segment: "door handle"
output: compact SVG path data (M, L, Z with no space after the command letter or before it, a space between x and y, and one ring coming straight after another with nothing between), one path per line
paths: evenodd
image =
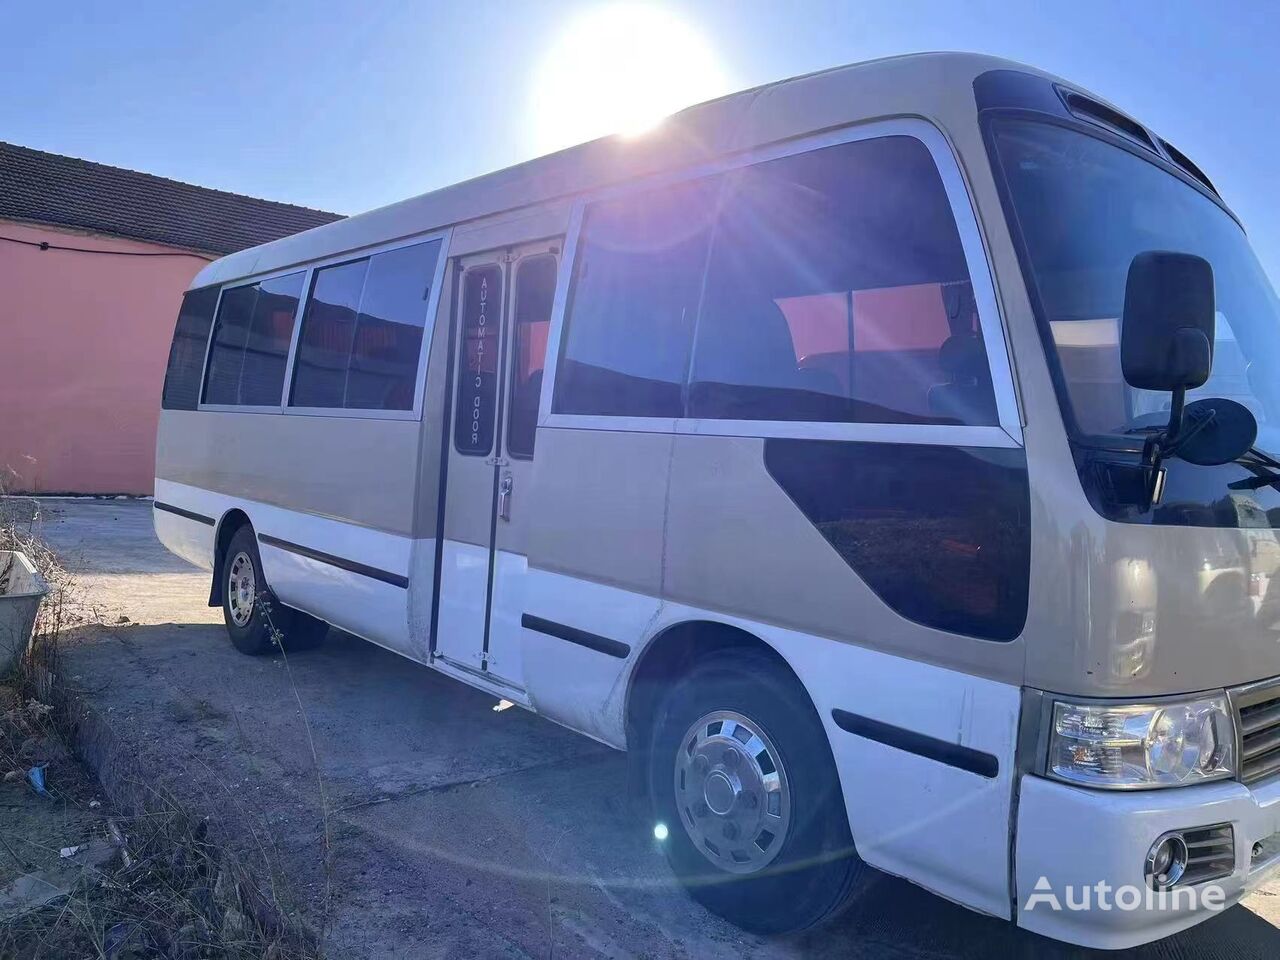
M510 521L510 507L511 495L513 487L513 478L511 474L506 474L501 479L499 488L498 507L498 514L499 518L505 521Z

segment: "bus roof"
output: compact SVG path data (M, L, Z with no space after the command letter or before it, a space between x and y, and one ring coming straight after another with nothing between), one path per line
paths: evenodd
M976 109L972 88L973 78L992 69L1014 69L1042 76L1046 73L1002 58L967 53L926 53L898 56L837 67L760 86L686 108L643 136L629 137L617 135L602 138L226 256L204 267L190 284L194 288L251 277L562 198L639 177L692 166L733 153L869 119L908 114L934 119L946 130L949 119L972 115Z

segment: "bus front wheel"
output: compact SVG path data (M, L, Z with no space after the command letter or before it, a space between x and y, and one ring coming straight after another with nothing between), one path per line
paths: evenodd
M866 869L854 850L841 790L824 728L800 682L765 657L749 651L726 650L699 663L672 688L657 710L648 757L648 785L657 821L655 827L674 872L697 901L735 924L757 933L787 933L819 924L847 902Z

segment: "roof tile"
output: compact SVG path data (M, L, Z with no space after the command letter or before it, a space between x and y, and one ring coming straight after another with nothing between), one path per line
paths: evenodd
M0 217L74 228L216 254L226 254L341 219L338 214L206 188L144 173L0 142Z

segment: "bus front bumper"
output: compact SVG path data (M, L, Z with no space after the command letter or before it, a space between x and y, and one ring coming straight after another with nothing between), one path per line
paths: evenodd
M1234 905L1248 892L1280 874L1280 776L1249 787L1232 780L1190 787L1124 792L1085 789L1027 774L1022 780L1017 815L1015 868L1018 925L1040 934L1079 945L1104 949L1126 949L1179 932ZM1147 854L1158 837L1169 831L1193 829L1231 823L1234 832L1235 870L1224 879L1195 885L1186 892L1161 898L1150 892L1144 874ZM1217 885L1221 892L1206 895L1207 888ZM1253 854L1256 843L1263 843L1260 855Z

